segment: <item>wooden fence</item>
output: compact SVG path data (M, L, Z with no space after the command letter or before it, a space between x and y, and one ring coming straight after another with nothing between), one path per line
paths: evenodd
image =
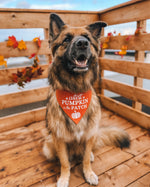
M101 69L101 75L102 79L101 84L101 92L100 96L103 105L111 110L136 123L146 128L150 128L150 115L147 114L141 111L142 107L142 104L150 106L150 91L143 89L143 79L150 79L150 63L144 63L145 51L150 51L150 33L140 32L139 34L130 36L120 36L122 35L115 36L111 36L111 39L109 41L109 49L121 49L122 45L127 45L127 50L135 50L135 61L116 60L110 59L104 59L104 50L102 51L101 56L99 61ZM133 1L128 2L121 5L100 12L100 20L106 21L110 25L125 23L136 21L137 23L137 29L144 31L146 30L146 20L150 18L150 12L147 10L150 5L150 1L133 0ZM134 77L134 85L132 86L116 81L106 79L104 76L104 70L106 70L132 76ZM132 100L132 107L130 107L113 99L109 98L104 95L104 89L114 92L122 96ZM102 44L106 39L105 36L102 40ZM128 38L128 40L125 39Z
M105 59L103 49L99 61L101 68L101 73L102 81L100 85L102 89L98 91L102 104L109 109L146 128L150 128L150 115L141 112L141 103L150 106L150 91L142 89L142 78L150 79L150 63L144 63L144 50L150 50L150 34L143 34L138 36L133 36L128 43L128 49L132 49L136 50L136 62L132 62L119 60ZM8 48L6 42L0 42L0 55L3 55L5 58L23 56L29 56L33 53L37 53L39 55L47 55L47 64L41 66L44 71L42 75L36 79L42 79L47 77L47 71L48 65L51 60L51 55L48 42L49 14L52 12L58 13L66 23L75 26L83 26L99 20L105 21L110 25L134 21L137 21L138 26L145 28L146 23L145 19L150 19L150 14L149 10L150 5L150 1L133 0L132 2L126 3L121 6L117 6L112 9L108 9L100 12L66 11L37 10L7 9L0 9L0 16L1 20L0 29L27 28L44 28L44 40L42 41L41 46L38 50L34 43L31 41L26 41L27 50L22 51L18 51L18 49ZM41 88L32 89L24 91L6 94L0 94L0 110L30 103L42 101L46 99L48 90L48 87L43 87ZM1 132L18 127L24 126L33 122L44 120L46 111L45 107L40 108L18 113L0 118L0 132ZM104 70L114 71L117 72L134 76L134 85L130 86L122 83L106 79L103 74ZM110 90L130 99L133 100L133 108L105 96L103 90L105 89ZM18 67L14 68L8 68L0 69L0 85L10 84L11 82L10 76L18 70L21 70L25 67ZM116 36L111 38L109 45L110 49L119 49L124 43L124 36ZM102 42L106 39L103 37Z

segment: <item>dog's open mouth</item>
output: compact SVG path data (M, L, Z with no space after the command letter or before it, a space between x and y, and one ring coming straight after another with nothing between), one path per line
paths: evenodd
M87 68L87 64L88 60L84 54L79 55L75 60L74 58L74 63L75 63L77 68L81 68L82 69Z

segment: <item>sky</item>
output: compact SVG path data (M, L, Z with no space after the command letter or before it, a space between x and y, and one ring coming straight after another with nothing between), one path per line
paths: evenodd
M127 0L73 0L75 1L69 0L0 0L0 8L21 8L40 9L50 9L69 10L85 10L92 11L101 10L117 5L129 1Z

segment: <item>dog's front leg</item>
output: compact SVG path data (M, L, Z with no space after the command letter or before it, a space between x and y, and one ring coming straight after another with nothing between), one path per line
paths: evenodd
M55 139L55 146L58 157L60 161L61 166L61 170L60 177L57 183L57 187L68 187L69 185L70 169L70 165L67 151L66 144L66 143L61 140Z
M83 172L86 180L89 184L93 185L97 185L98 183L98 178L96 174L92 171L91 163L90 161L93 144L95 140L95 138L93 137L89 139L86 143L85 152L83 160Z

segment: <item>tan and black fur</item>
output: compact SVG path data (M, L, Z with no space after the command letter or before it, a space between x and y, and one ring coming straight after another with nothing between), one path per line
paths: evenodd
M48 79L50 84L47 107L46 118L46 124L49 134L45 139L45 142L43 147L43 151L46 157L50 160L52 160L58 157L61 165L61 172L60 177L57 183L57 187L69 187L70 167L70 158L75 155L83 157L83 171L85 179L90 185L98 185L98 177L92 170L91 163L94 159L92 151L97 148L106 145L121 147L129 147L130 144L128 134L122 130L115 127L100 127L101 112L99 100L93 88L93 84L97 78L98 70L98 60L99 46L98 38L100 37L101 29L107 25L103 22L97 22L84 27L71 27L65 24L57 14L50 14L50 43L53 56L53 62L50 66ZM89 107L80 121L77 125L66 115L59 105L56 98L56 89L63 90L75 93L85 92L92 89L92 98Z

